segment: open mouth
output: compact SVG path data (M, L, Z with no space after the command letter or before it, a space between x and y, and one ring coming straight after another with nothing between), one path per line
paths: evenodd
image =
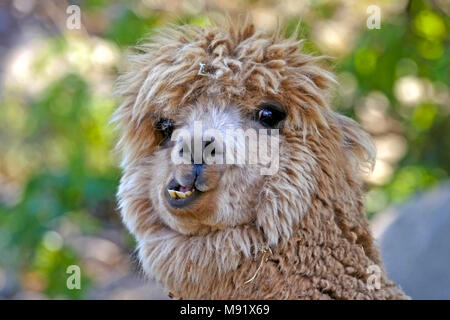
M178 208L184 207L190 204L194 200L198 197L201 192L196 189L193 185L187 186L183 186L174 180L172 180L169 184L165 191L166 196L168 201L171 206Z

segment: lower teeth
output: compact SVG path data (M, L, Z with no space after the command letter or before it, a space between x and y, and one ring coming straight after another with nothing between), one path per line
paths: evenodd
M195 190L190 191L182 192L174 190L168 190L170 197L174 199L183 199L188 197L191 196L194 191Z

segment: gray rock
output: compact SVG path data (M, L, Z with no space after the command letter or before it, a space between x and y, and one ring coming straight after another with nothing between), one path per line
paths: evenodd
M372 230L381 250L382 255L389 277L396 282L409 295L414 299L450 299L450 183L447 182L429 192L420 195L405 204L395 208L391 208L379 214L372 222Z

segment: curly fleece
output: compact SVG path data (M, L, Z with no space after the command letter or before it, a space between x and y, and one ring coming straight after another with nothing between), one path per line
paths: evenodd
M130 55L128 70L119 78L117 92L124 99L112 118L121 132L118 147L122 152L123 175L119 186L118 197L123 221L136 238L140 260L145 272L162 283L171 297L189 299L404 299L409 298L387 278L365 216L360 175L361 168L373 165L374 149L369 136L352 120L329 109L327 95L329 87L335 82L334 77L320 65L321 58L301 53L301 43L295 36L284 38L279 30L270 35L256 29L250 20L241 21L205 27L183 26L164 29L139 46L137 52ZM277 100L284 106L287 116L281 129L280 168L276 175L259 177L244 169L226 170L216 190L212 191L208 200L200 201L194 212L173 212L165 205L160 191L174 169L170 163L170 152L161 145L161 136L153 126L159 117L176 119L182 125L187 112L204 109L211 105L233 106L242 116L253 112L260 101L268 98ZM379 288L370 289L368 268L373 265L380 267ZM209 76L198 75L199 63L206 64Z

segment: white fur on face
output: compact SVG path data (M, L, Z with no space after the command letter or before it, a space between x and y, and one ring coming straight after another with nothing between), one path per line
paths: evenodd
M238 107L221 102L209 102L188 107L177 117L177 127L171 139L175 143L168 148L156 151L154 155L155 160L149 163L156 167L148 169L155 172L162 163L166 164L158 173L150 184L150 194L152 199L157 202L158 213L160 217L169 227L182 233L195 234L206 227L223 228L247 223L256 218L254 211L241 209L251 207L257 201L256 197L262 191L252 186L261 185L261 181L265 178L261 174L261 166L267 165L256 162L252 164L231 162L225 163L228 158L238 159L243 154L245 158L250 145L258 146L258 140L256 136L246 135L249 130L261 129L261 125L254 121L251 116L242 114ZM222 173L214 189L215 193L214 198L207 193L202 197L211 197L211 201L215 202L214 211L209 213L206 218L200 221L195 218L185 218L174 216L164 197L164 190L172 178L180 179L176 173L178 162L172 160L184 146L189 145L185 150L195 153L195 142L186 141L186 137L199 141L208 140L210 135L216 138L219 133L223 140L217 142L224 143L221 152L216 152L216 157L224 157L223 165L216 166ZM191 155L184 159L188 161L187 166L191 166ZM236 139L236 131L245 135ZM277 136L276 144L280 143ZM197 148L202 149L201 143ZM170 161L167 157L170 152ZM231 149L232 154L228 154Z

